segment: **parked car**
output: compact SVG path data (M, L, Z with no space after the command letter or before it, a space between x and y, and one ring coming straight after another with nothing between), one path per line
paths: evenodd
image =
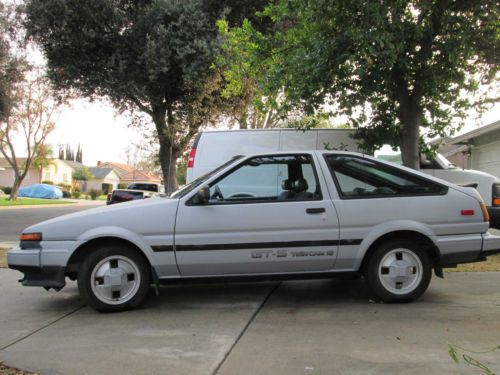
M163 186L157 183L133 183L128 185L127 189L133 190L137 190L148 191L159 193L164 193L164 189Z
M356 140L351 137L354 133L354 129L313 129L305 131L293 129L253 129L246 130L204 131L197 135L189 155L187 174L187 183L191 182L236 155L293 150L324 150L324 149L362 152ZM465 170L456 167L443 156L439 154L432 160L422 159L421 168L422 172L462 186L472 186L476 188L486 204L491 219L490 223L491 227L500 229L500 179L487 173L474 170Z
M137 201L70 214L34 225L22 231L20 246L8 252L8 267L24 272L23 285L59 289L65 287L65 277L77 280L81 296L98 311L118 311L138 306L146 295L151 284L198 279L285 278L331 277L346 273L363 275L372 294L381 301L402 302L415 300L428 288L433 268L436 276L443 277L443 268L463 263L485 260L487 256L500 253L500 237L488 233L488 212L475 188L459 186L414 170L357 153L320 151L267 153L234 158L165 198Z
M162 195L164 191L163 187L158 184L154 183L133 183L128 185L127 189L116 189L112 191L114 192L108 194L107 197L106 204L108 205L130 201L134 200L138 200L155 197Z

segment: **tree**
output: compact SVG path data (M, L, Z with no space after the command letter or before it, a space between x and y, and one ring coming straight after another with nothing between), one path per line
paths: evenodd
M37 169L41 170L50 166L53 165L57 168L57 164L53 161L53 150L51 146L44 144L39 144L37 151L33 158L32 166Z
M261 16L270 18L275 26L272 33L265 34L257 30L248 22L229 32L241 43L237 45L247 56L245 63L232 68L228 74L236 86L245 76L245 70L254 75L260 71L259 83L265 92L273 93L282 90L287 104L305 109L308 113L313 113L327 104L331 105L332 113L348 116L351 124L359 128L358 135L370 150L386 143L401 147L404 165L419 169L420 129L426 128L429 136L445 135L453 131L470 108L481 108L488 100L497 100L486 95L477 100L474 95L479 93L482 86L493 84L498 77L500 39L498 33L499 6L495 0L458 1L448 0L334 0L281 0L265 9Z
M201 126L215 121L222 105L222 100L219 93L222 82L220 75L211 67L219 48L219 37L215 24L217 19L225 17L233 23L242 21L241 14L253 14L256 8L254 2L248 0L234 1L199 0L171 1L164 0L148 1L76 0L60 1L28 0L26 9L28 34L41 46L47 59L49 76L58 89L65 91L74 91L86 97L108 97L119 111L137 111L147 114L154 123L159 146L159 157L167 193L176 189L175 174L176 161Z
M72 176L72 179L76 181L86 181L94 179L95 177L85 165L83 168L75 170L75 171Z
M60 104L54 99L52 89L48 80L39 71L33 70L26 78L25 82L17 84L11 97L17 98L4 121L0 122L0 153L4 156L14 172L14 182L10 196L10 200L16 200L19 188L36 158L40 156L39 149L46 141L47 137L53 130L55 126L53 118ZM18 137L23 139L25 145L26 157L23 161L18 158L14 145Z

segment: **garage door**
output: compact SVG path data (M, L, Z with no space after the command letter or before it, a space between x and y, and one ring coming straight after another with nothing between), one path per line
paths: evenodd
M472 150L472 168L494 175L500 178L500 140L483 146L474 147Z

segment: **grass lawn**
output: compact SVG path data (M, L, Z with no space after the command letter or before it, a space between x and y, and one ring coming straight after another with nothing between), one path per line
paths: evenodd
M15 206L38 205L46 205L68 204L75 203L70 201L57 199L49 199L27 198L19 198L15 201L10 201L5 196L0 199L0 207Z
M7 268L7 260L6 258L8 249L0 247L0 268Z
M462 264L458 265L457 268L445 268L445 272L500 272L500 254L496 254L498 255L491 256L487 258L487 261L481 262Z

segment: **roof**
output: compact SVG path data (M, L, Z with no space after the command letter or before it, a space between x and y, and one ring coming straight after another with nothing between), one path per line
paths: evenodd
M50 159L53 160L58 160L65 163L66 164L75 170L81 169L85 166L84 165L78 162L69 160L55 159ZM0 167L4 167L11 168L10 164L8 163L7 159L3 158L0 158ZM25 157L18 157L16 158L18 162L18 163L22 163L26 161L28 159Z
M76 170L81 169L85 166L81 163L76 161L69 160L57 159L63 162L72 168Z
M89 168L89 170L94 176L97 179L103 179L107 176L112 172L115 170L112 168L92 167Z
M6 158L0 158L0 167L7 168L11 168L11 166L7 160ZM17 157L16 160L17 158L18 163L22 163L26 161L28 159L25 157Z
M121 176L122 175L126 173L133 172L133 167L130 166L126 164L121 163L109 162L102 162L98 163L99 168L100 167L109 168L114 168L117 174Z
M450 140L450 143L457 143L466 141L472 138L475 138L493 131L498 130L500 129L500 120L484 126L483 126L469 132L465 133Z
M139 170L137 170L124 174L121 175L120 178L123 181L128 181L132 182L137 181L142 181L161 182L162 179L161 176L143 171Z

